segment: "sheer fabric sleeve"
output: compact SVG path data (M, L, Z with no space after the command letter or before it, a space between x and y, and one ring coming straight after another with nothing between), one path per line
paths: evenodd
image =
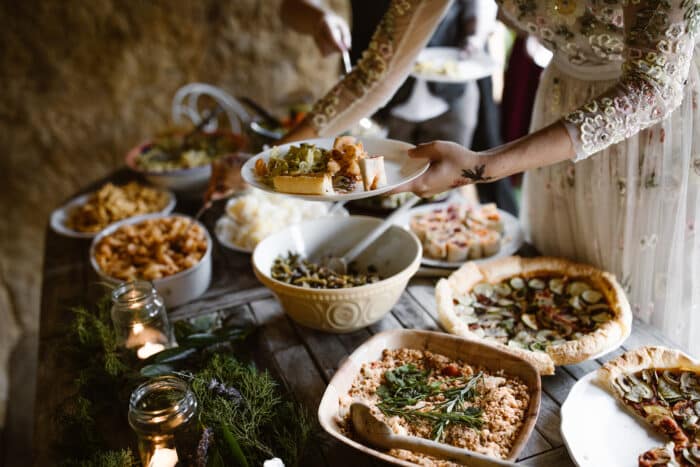
M411 70L416 56L425 46L450 3L450 0L392 0L389 8L383 17L373 36L369 47L363 54L356 67L338 83L321 99L312 108L308 121L319 136L334 136L346 130L362 118L372 114L388 102L396 90L404 81ZM362 21L361 16L353 21Z
M575 160L581 160L613 144L621 141L662 120L681 104L683 96L683 88L688 75L694 47L694 38L700 22L700 6L696 0L630 0L624 8L624 18L626 26L625 43L625 58L620 79L613 88L564 117L564 123L574 143L576 151Z

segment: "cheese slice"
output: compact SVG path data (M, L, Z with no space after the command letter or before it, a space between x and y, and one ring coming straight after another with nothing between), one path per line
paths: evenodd
M372 157L366 157L360 160L360 169L363 181L364 189L367 191L373 190L383 186L387 185L387 180L384 165L384 156L374 156Z
M273 177L273 184L275 191L284 193L317 195L330 194L334 193L332 182L332 177L328 174L315 174L311 175L297 175L293 176L283 175Z

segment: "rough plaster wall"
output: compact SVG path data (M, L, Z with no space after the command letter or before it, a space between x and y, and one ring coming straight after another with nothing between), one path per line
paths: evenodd
M277 13L279 0L76 0L70 1L0 0L0 139L3 149L0 159L0 274L0 428L3 421L7 388L6 365L11 346L23 334L37 333L44 232L49 212L74 191L121 165L124 152L167 122L171 98L177 88L189 82L200 81L218 85L234 94L250 96L272 109L283 105L289 95L317 96L331 85L338 70L338 58L321 59L312 41L283 28ZM333 9L347 15L345 0L328 0Z

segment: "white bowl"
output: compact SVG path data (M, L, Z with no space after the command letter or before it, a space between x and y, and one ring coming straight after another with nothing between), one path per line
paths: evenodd
M412 233L398 226L392 226L357 259L358 269L363 270L370 265L375 266L383 280L363 286L341 289L314 289L292 285L271 278L271 268L276 258L289 252L299 253L306 258L317 258L332 254L340 256L362 239L369 231L381 223L383 219L361 216L328 217L307 221L289 227L262 240L254 250L252 258L254 271L259 280L275 293L287 313L296 321L311 328L338 333L351 332L379 321L397 302L410 279L419 267L422 255L422 249L419 239Z
M169 189L186 196L193 196L198 195L205 191L212 173L211 164L204 165L195 167L160 171L150 171L142 169L138 167L137 160L147 147L154 143L149 141L141 144L133 148L126 154L125 159L126 164L130 169L143 175L153 185ZM239 150L242 150L247 144L247 140L243 137L225 130L219 129L210 134L227 135L239 144Z
M195 223L204 231L207 243L207 248L203 256L195 266L175 274L158 279L152 281L155 288L162 297L167 307L175 307L193 300L202 295L207 289L211 281L212 269L212 238L204 225L190 217L180 214L172 214L176 216L186 218ZM129 218L111 225L102 231L93 239L90 249L90 263L98 275L109 284L116 285L124 281L104 274L95 259L95 248L102 238L113 233L123 225L137 224L145 220L164 217L170 217L157 213Z

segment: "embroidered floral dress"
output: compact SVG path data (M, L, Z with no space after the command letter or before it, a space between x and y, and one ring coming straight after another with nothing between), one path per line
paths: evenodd
M522 220L531 241L542 253L587 262L615 273L627 292L635 315L654 324L673 340L700 356L700 235L695 234L700 217L700 140L700 112L697 105L700 83L694 56L696 32L700 24L700 0L497 0L505 15L527 32L536 36L554 52L554 59L542 75L532 122L532 131L562 119L576 147L575 159L526 173L523 191ZM314 107L313 124L320 135L335 135L385 103L410 70L413 59L426 42L449 2L445 0L395 0L359 66Z

